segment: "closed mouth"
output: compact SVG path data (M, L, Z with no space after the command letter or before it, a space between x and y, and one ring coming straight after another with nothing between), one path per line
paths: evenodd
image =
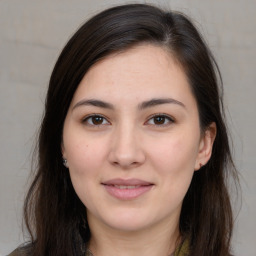
M133 189L138 188L141 186L139 185L112 185L115 187L121 189Z
M144 186L153 185L153 184L147 181L143 181L145 180L130 178L132 179L125 179L118 178L114 179L108 180L104 182L101 183L104 185L115 186L119 186L120 188L124 187L131 188L136 188L138 186Z
M105 182L101 183L105 188L108 193L109 194L115 198L116 198L120 200L132 200L137 198L149 191L155 185L149 182L138 179L130 179L126 180L122 179L113 179Z

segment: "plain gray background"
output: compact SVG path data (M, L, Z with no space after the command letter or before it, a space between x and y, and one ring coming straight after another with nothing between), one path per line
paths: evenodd
M28 176L30 169L31 153L43 108L44 98L50 74L60 51L73 32L87 19L101 10L114 4L123 4L129 1L69 0L0 0L0 149L0 256L8 253L24 240L21 228L21 211L25 192L28 186ZM256 256L256 158L255 154L256 142L255 130L256 120L256 0L179 0L159 1L132 1L136 2L152 2L161 6L182 11L192 17L206 39L218 62L223 76L225 92L225 104L228 114L228 123L232 133L235 151L235 160L242 177L241 184L243 193L242 198L242 207L236 220L236 228L233 240L234 253L238 256ZM240 205L236 205L236 214Z

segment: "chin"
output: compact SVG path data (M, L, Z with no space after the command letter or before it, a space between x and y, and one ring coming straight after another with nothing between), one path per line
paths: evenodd
M150 226L150 224L138 222L130 221L122 221L124 222L118 221L120 222L110 223L108 224L110 228L111 228L120 232L136 232L140 230L142 230Z
M108 216L104 216L104 221L106 225L113 229L124 232L133 232L137 231L142 230L154 224L154 223L153 219L149 221L149 216L146 216L141 213L134 213L127 211L125 212L111 215L109 218L105 218Z

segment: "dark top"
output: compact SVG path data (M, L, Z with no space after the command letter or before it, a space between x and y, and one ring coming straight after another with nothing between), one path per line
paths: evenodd
M189 251L189 244L188 240L184 240L181 245L177 248L174 254L171 255L178 256L187 256ZM30 255L28 251L28 249L21 248L17 248L17 249L7 256L28 256ZM87 250L86 250L81 253L83 254L76 254L75 252L75 255L92 256L93 256L91 252Z

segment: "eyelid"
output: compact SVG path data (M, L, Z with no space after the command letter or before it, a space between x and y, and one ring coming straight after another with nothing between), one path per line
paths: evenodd
M148 124L150 125L158 127L168 126L175 122L175 119L171 116L169 114L161 113L156 113L158 114L154 114L149 117L145 123L146 124L152 119L156 117L163 117L169 120L170 121L166 124Z
M108 119L108 118L101 114L95 113L91 114L89 114L82 118L81 122L86 125L93 127L97 127L106 125L110 125L111 123ZM98 125L94 124L90 124L86 121L89 121L87 120L94 117L100 117L107 121L107 124L100 124Z
M161 113L156 113L158 114L154 114L148 117L147 120L144 124L152 126L161 127L168 126L175 122L175 119L171 116L169 114ZM89 114L82 118L81 122L86 125L93 127L97 127L101 126L110 125L111 123L108 118L101 114L95 113L91 113L93 114ZM162 117L168 120L168 123L166 124L149 124L149 121L154 118L156 118L157 117ZM90 118L94 118L92 117L100 117L104 119L107 123L99 124L91 124L87 122Z

